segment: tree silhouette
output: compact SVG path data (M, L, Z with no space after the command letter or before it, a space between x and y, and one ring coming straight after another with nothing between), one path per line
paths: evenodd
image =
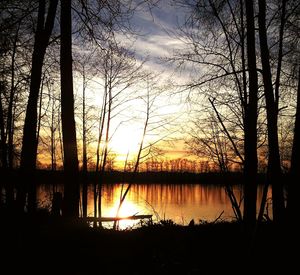
M201 74L192 75L191 81L187 83L186 89L198 91L202 102L201 95L214 101L212 108L218 118L220 130L224 132L236 155L242 160L244 168L245 194L244 199L244 218L246 222L253 225L256 220L257 159L257 130L258 96L258 83L255 42L254 14L253 1L246 1L246 7L244 1L225 1L221 3L217 1L200 1L196 3L185 3L190 12L180 33L186 40L187 49L176 52L172 60L176 61L180 64L189 64ZM243 149L240 153L240 141L241 137L243 141Z
M258 80L256 64L256 52L254 14L253 1L247 0L245 5L246 11L247 35L246 33L247 41L247 59L248 63L249 85L249 101L245 115L245 164L244 168L245 180L244 211L244 221L251 226L255 224L256 218L257 175L257 125L258 85Z
M64 161L64 171L65 175L64 190L64 198L63 215L68 218L77 218L79 215L79 192L78 169L78 158L77 153L76 132L74 116L74 106L73 83L72 58L72 29L71 6L71 0L61 1L61 41L60 58L61 80L61 111L62 131L63 139Z
M299 189L299 185L298 181L300 176L299 166L300 168L300 68L298 68L298 79L297 98L296 113L294 131L294 135L292 151L291 168L291 179L288 186L288 195L287 208L289 221L292 223L296 223L296 218L298 214L298 203Z
M36 166L37 148L37 107L40 88L41 84L42 70L45 55L52 31L57 8L58 0L50 1L46 19L45 18L46 12L45 8L46 4L46 0L40 0L39 4L37 24L35 36L34 50L32 56L32 62L30 86L30 90L27 107L24 126L21 158L20 169L31 175L27 180L25 188L22 185L19 191L19 204L22 209L25 204L25 192L28 191L28 211L35 211L36 207L36 184L31 176L33 172Z
M267 170L268 180L272 185L273 209L273 215L274 221L279 221L283 219L284 213L284 206L283 187L281 173L279 146L278 135L278 119L279 83L276 87L276 93L274 96L270 63L270 58L268 46L266 23L266 0L259 0L259 14L258 18L259 28L260 45L264 90L266 102L267 119L268 137L268 172ZM282 16L285 17L285 1L283 1ZM279 55L279 63L282 56ZM280 72L280 64L279 66L279 74ZM282 44L282 37L280 41Z

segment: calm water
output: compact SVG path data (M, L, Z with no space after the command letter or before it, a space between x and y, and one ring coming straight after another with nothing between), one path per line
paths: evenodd
M178 184L133 184L121 209L120 216L128 216L136 214L140 215L145 214L153 214L153 220L171 219L175 222L181 224L188 224L191 219L194 219L197 224L200 221L213 221L224 211L222 218L228 220L234 219L234 214L232 210L231 204L227 196L223 187L211 185L191 184L186 184L182 185ZM108 184L102 186L102 216L109 217L115 217L121 192L121 184ZM38 198L41 206L50 207L52 195L52 187L48 185L40 185L38 189ZM93 190L91 185L88 191L88 215L93 217ZM135 225L139 221L122 221L119 227L124 228ZM242 196L242 188L239 186L234 186L234 193L239 201ZM260 201L262 193L262 188L258 189L258 201ZM113 223L104 223L105 226L110 227ZM62 191L62 185L57 189Z

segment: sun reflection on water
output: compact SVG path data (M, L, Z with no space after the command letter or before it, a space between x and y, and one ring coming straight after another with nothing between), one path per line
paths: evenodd
M102 215L104 217L116 217L118 209L120 202L120 196L122 188L122 184L114 185L114 188L111 190L106 190L108 189L103 190L103 194ZM126 217L143 214L149 214L149 210L142 205L137 197L131 189L128 193L126 198L121 207L119 211L118 217L124 218ZM139 224L140 220L121 220L119 223L119 229L124 229L133 227ZM110 222L105 222L102 226L108 227L112 227L114 223ZM126 184L123 188L123 193L127 186Z
M133 203L129 201L125 201L121 207L119 212L118 217L126 217L135 215L139 213L139 209L138 206ZM108 215L110 217L118 216L117 215L117 209L118 211L119 204L117 201L114 206L110 208L107 209Z
M227 196L223 187L211 185L191 184L133 184L130 189L120 210L119 216L124 217L136 215L153 215L154 222L164 219L172 219L174 222L187 225L192 218L197 222L201 220L208 221L213 221L224 211L221 219L230 220L234 219L231 203ZM121 184L104 184L102 191L102 217L116 217L117 209L119 205L122 186ZM40 185L38 188L38 198L40 206L47 205L51 205L52 189L51 185ZM94 217L94 201L93 186L89 184L88 193L88 217ZM124 229L137 226L140 222L139 220L122 220L119 225L119 229ZM242 199L243 195L241 186L237 185L233 188L238 200ZM261 201L263 186L258 188L258 203ZM113 228L113 222L103 222L103 226L109 228ZM123 193L128 185L124 184ZM63 187L58 190L63 192ZM271 188L268 195L271 196Z

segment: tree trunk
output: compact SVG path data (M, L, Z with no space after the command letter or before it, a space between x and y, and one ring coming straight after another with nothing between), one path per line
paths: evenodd
M108 90L104 89L106 90L104 91L108 93L108 109L106 125L105 143L102 160L101 167L101 169L98 181L99 198L98 199L98 214L100 218L102 215L102 187L105 170L106 165L107 161L108 151L109 135L111 120L112 99L111 76L109 76L108 86ZM100 227L102 227L101 221L100 223Z
M265 0L259 0L259 17L258 15L260 46L262 67L265 98L266 102L268 138L268 163L267 180L272 185L273 211L273 219L277 222L282 220L284 215L284 202L282 178L280 159L278 135L278 108L274 97L274 93L272 83L272 78L270 64L267 36L266 25L266 4Z
M298 210L299 206L299 187L300 169L300 68L299 66L298 77L297 102L296 113L294 131L294 135L292 151L291 166L291 179L289 183L288 198L287 207L288 217L291 222L296 223L298 219L297 218L299 214Z
M28 192L28 210L33 212L36 208L36 190L35 183L33 179L33 174L36 168L37 146L37 106L41 82L43 61L52 31L57 7L58 0L50 1L46 22L45 21L45 0L40 0L39 3L38 19L33 52L31 73L30 88L25 120L23 135L23 140L22 147L20 168L26 175L27 182L25 184L25 189L22 184L19 191L19 199L18 199L20 208L23 208L25 204L25 193Z
M59 143L59 147L61 158L61 162L64 163L64 159L63 144L62 137L61 116L61 105L59 105L58 116L59 116L58 123L58 133Z
M95 168L96 179L94 185L94 217L97 218L97 197L99 197L98 207L100 206L101 209L101 196L102 190L100 185L98 188L98 193L97 190L97 186L100 181L101 181L99 173L100 155L100 149L102 138L103 133L106 114L107 101L108 89L107 76L105 73L105 80L104 91L103 100L100 117L99 120L99 132L97 145L96 158L96 170ZM96 223L95 222L94 227L96 227ZM102 213L99 213L99 218L101 214Z
M136 160L132 174L132 178L124 193L123 194L121 193L120 201L117 210L116 217L118 217L122 206L131 187L135 177L138 171L139 166L140 162L142 156L141 155L144 148L144 144L145 138L147 131L148 125L149 127L150 111L151 106L149 92L148 90L147 97L147 104L146 117L144 125L143 132ZM117 224L115 221L113 228L116 229Z
M7 116L6 134L7 148L8 166L11 170L13 167L13 110L15 98L15 62L18 38L20 25L18 25L14 39L12 52L11 69L11 84L9 100ZM13 190L8 190L9 194L9 198L10 197L12 196L11 191Z
M83 154L83 162L82 171L83 175L82 190L82 204L83 218L87 217L87 153L86 134L86 123L85 98L86 81L85 78L85 70L83 65L83 99L82 103L83 111L82 115L83 125L83 134L82 138Z
M7 164L7 157L6 142L5 131L4 122L4 118L2 104L2 94L4 94L5 85L1 82L0 83L0 129L1 147L1 164L3 169L6 169L8 165Z
M61 107L62 131L63 139L64 161L64 171L65 175L64 192L64 200L63 215L68 218L78 218L79 214L79 193L78 170L78 162L76 138L76 131L74 115L73 75L72 72L72 37L71 0L61 1L61 42L60 59L61 81Z
M53 94L52 103L51 121L51 170L54 171L56 170L56 149L55 138L55 134L56 130L54 124L55 126L55 98Z
M253 8L253 0L246 0L246 11L247 33L247 54L249 74L249 100L245 112L245 139L244 143L245 157L244 174L245 178L244 201L244 219L246 226L253 226L256 221L256 210L257 188L257 105L258 99L257 95L258 91L258 85L256 63L255 38L254 13Z
M6 146L5 133L4 124L4 120L2 104L2 93L4 93L4 90L5 88L2 82L0 80L0 128L1 150L1 169L3 170L2 173L4 172L5 174L7 167L7 163ZM3 203L2 198L2 188L4 187L2 183L2 181L0 181L0 208Z
M43 96L44 78L44 76L41 81L41 84L39 97L38 112L37 125L36 140L37 138L36 142L37 146L38 147L40 135L41 124L42 116L42 100Z

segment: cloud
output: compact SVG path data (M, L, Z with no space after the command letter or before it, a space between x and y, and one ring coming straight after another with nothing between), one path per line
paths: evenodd
M147 52L148 51L152 56L157 57L170 57L174 48L182 46L182 42L181 42L177 39L175 39L166 34L162 35L163 34L153 34L146 37L142 37L136 40L135 47L138 51L142 52L143 51Z
M185 65L184 70L177 70L177 64L171 62L167 62L167 59L172 57L175 50L184 49L186 45L175 35L178 31L178 26L183 22L185 15L183 9L171 5L172 0L159 1L159 6L154 7L151 12L147 9L140 9L135 12L131 22L133 29L137 30L138 34L135 38L134 44L130 43L128 44L135 53L136 58L141 62L147 58L147 63L145 64L145 68L161 74L163 79L170 79L172 75L174 81L180 84L186 83L190 78L190 73L193 71ZM125 42L129 37L125 37L123 33L118 33L118 39Z

